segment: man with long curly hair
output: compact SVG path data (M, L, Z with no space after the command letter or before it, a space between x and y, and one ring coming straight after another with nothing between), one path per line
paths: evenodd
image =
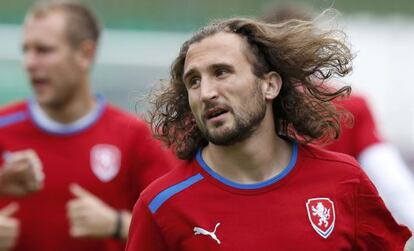
M384 205L375 188L354 159L347 156L323 150L307 143L314 142L325 142L340 135L339 120L344 113L336 110L329 101L350 93L350 87L326 88L325 81L333 76L343 76L351 71L352 54L346 44L337 36L343 33L332 30L320 30L311 22L294 20L274 25L247 19L236 18L217 22L202 29L185 43L172 66L170 84L154 97L154 109L151 114L151 121L155 134L172 147L180 158L188 161L151 185L142 193L134 209L127 249L152 251L165 250L335 250L402 250L411 233L406 227L398 225Z

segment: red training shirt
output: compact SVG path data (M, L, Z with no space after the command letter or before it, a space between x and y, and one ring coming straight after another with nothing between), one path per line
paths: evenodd
M203 160L200 151L193 160L173 170L150 185L141 195L134 209L127 247L127 251L236 251L264 251L285 250L300 251L347 250L402 250L411 233L406 227L397 224L379 196L375 188L354 159L346 155L322 150L316 147L298 145L294 143L294 150L289 165L278 175L266 181L255 184L241 184L233 182L214 172Z
M19 209L13 217L19 219L21 229L15 250L28 251L57 251L124 250L124 244L120 241L115 241L110 238L104 239L87 238L77 239L69 237L69 225L66 207L67 202L74 198L69 189L70 184L77 183L98 197L113 208L131 211L140 193L149 183L169 170L175 159L162 150L158 142L154 140L147 125L133 116L119 110L106 103L102 97L98 96L98 109L87 121L75 126L62 128L46 123L40 119L35 102L31 101L18 103L4 108L0 111L0 165L6 158L9 153L30 148L35 150L40 157L45 175L44 188L40 191L21 198L0 198L0 206L2 207L13 201L19 202Z

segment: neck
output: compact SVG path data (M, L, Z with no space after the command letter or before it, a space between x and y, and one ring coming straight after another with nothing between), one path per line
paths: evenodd
M94 96L92 93L90 86L88 82L85 83L87 84L81 85L85 88L80 88L73 96L66 101L56 105L51 106L39 104L42 110L46 113L48 117L57 122L64 124L68 124L76 121L83 117L93 110L96 106L96 101Z
M275 176L286 168L290 161L292 154L292 146L277 135L274 129L273 116L265 116L265 118L253 134L252 136L242 142L228 146L221 146L210 143L204 149L202 154L204 160L215 172L228 179L241 184L252 184L265 181Z

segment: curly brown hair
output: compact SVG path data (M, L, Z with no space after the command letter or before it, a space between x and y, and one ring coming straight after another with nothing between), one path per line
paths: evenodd
M351 89L348 85L338 89L326 86L325 81L335 75L342 77L349 73L352 68L351 64L353 56L348 46L337 35L345 36L342 32L337 30L321 30L313 22L293 20L277 24L270 24L246 18L235 18L216 22L201 29L183 44L178 56L172 64L170 72L170 79L167 83L158 93L153 93L150 99L154 109L150 112L150 122L155 136L173 148L179 158L184 159L191 159L199 147L209 144L197 126L189 105L187 90L183 81L183 72L187 51L191 45L217 33L222 32L237 34L247 41L246 55L253 67L253 72L258 78L271 71L275 71L281 76L282 84L281 91L272 104L274 117L275 129L278 135L296 140L301 143L317 142L326 142L340 136L340 114L330 102L337 97L349 95Z

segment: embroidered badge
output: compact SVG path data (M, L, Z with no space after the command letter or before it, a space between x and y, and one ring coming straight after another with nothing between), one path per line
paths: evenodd
M93 171L97 178L103 182L107 182L114 178L118 173L120 169L121 159L121 152L116 146L107 144L99 144L94 146L91 150L90 159L92 171Z
M335 214L334 203L328 198L312 198L307 201L306 206L308 217L312 226L317 233L321 236L326 239L332 232L334 228L335 222Z

